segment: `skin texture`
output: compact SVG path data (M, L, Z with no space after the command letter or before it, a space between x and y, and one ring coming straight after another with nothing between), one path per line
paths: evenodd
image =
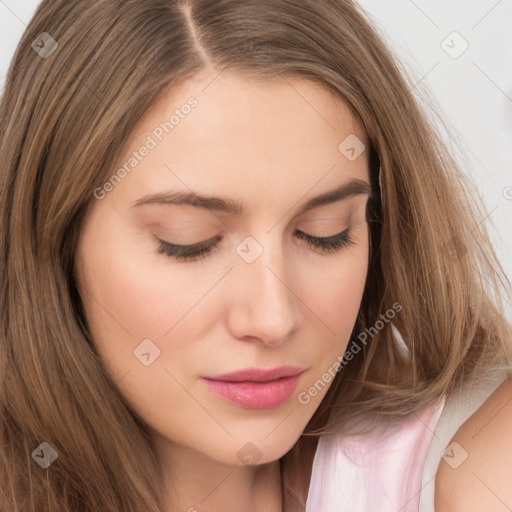
M87 319L98 351L115 384L153 433L167 484L169 510L227 511L281 511L279 459L292 448L320 403L332 381L305 405L298 402L298 394L312 386L346 349L359 310L367 274L369 235L365 212L368 195L358 195L297 215L305 201L339 186L354 178L370 183L366 150L352 162L337 148L346 137L354 133L367 147L366 135L343 103L317 84L290 78L258 82L225 72L220 75L202 75L165 92L135 128L117 164L121 167L150 134L192 95L199 102L128 175L101 199L95 199L82 231L77 256L78 281ZM268 369L283 365L297 365L306 369L293 396L279 407L257 410L243 409L208 390L199 377L255 367ZM247 210L241 217L184 206L154 204L132 207L143 195L177 189L243 201ZM220 235L222 239L210 258L189 262L180 261L159 252L155 236L174 244L191 245ZM310 246L296 235L297 229L317 238L338 234L350 226L353 244L331 254ZM238 245L250 235L264 251L250 265L235 251ZM160 349L160 356L146 367L133 353L144 339L149 339ZM248 466L238 453L247 444L256 464Z
M512 440L510 433L512 422L512 378L508 378L495 390L479 408L458 430L449 443L457 442L460 447L455 446L454 460L462 460L460 454L466 452L468 457L457 467L453 467L442 459L438 468L435 483L435 512L479 512L483 511L504 512L510 511L512 507L512 488L511 484L512 466Z

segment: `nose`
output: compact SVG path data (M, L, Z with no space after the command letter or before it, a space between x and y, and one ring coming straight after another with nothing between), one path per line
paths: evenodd
M263 252L253 263L249 264L244 261L239 261L232 276L235 283L236 292L233 296L228 321L228 325L232 335L245 341L258 341L270 346L275 346L284 343L297 328L300 321L300 312L298 305L301 301L296 292L297 284L296 278L292 276L293 270L285 261L280 248L275 245L273 250L265 248Z

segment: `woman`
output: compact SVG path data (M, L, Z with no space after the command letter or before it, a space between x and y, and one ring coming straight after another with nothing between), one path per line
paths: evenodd
M485 283L499 290L501 270L481 220L485 214L472 205L461 185L463 177L411 94L411 87L361 11L348 0L43 1L28 26L11 64L0 109L2 172L0 203L1 256L2 464L3 511L250 511L417 510L427 454L434 445L434 432L447 400L469 386L494 392L453 438L470 454L479 452L475 432L492 420L498 447L510 422L511 329ZM456 510L488 500L488 494L468 484L467 472L447 471L436 452L436 510ZM491 451L467 460L496 464ZM461 450L451 447L461 469Z

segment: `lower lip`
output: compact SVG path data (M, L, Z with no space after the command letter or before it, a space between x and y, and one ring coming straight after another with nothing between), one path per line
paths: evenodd
M244 408L253 409L265 409L277 407L286 401L293 393L297 389L301 374L296 376L283 378L268 382L236 382L216 381L205 378L201 379L205 382L209 389L224 397L233 403Z

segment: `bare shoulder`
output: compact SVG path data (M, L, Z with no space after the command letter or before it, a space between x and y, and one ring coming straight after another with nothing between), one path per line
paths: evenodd
M435 481L435 512L479 512L485 510L491 510L495 512L512 511L512 376L497 388L482 405L459 429L453 437L438 468Z

